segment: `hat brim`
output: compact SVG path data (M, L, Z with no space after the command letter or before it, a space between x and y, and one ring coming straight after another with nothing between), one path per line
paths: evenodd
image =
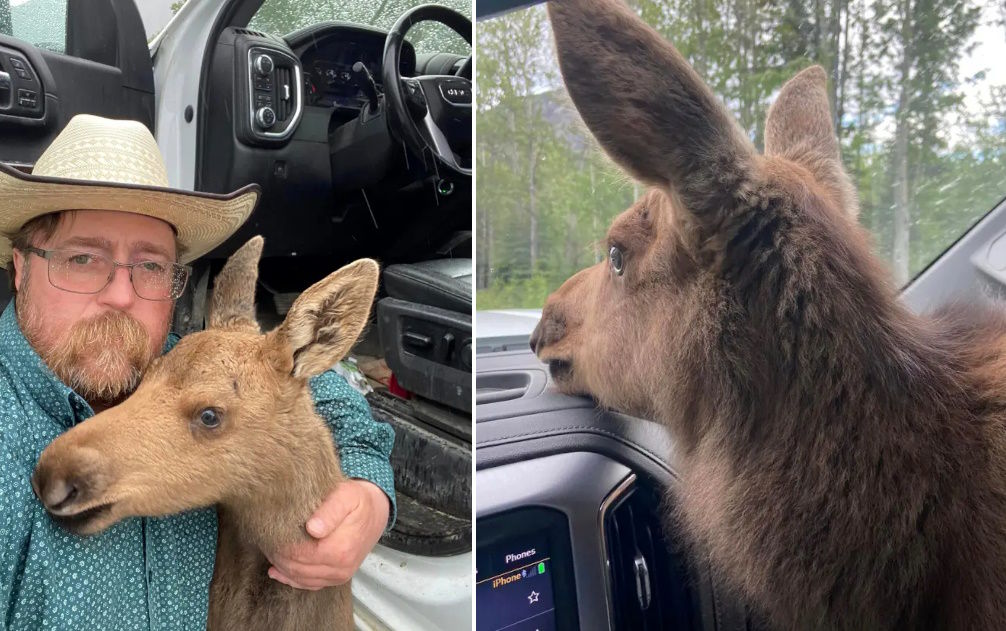
M12 257L11 237L29 221L45 214L69 210L103 210L129 212L161 219L174 227L181 250L179 261L188 263L211 251L229 238L248 219L258 200L261 190L257 184L251 184L226 195L188 191L164 187L30 175L0 162L0 265L6 265Z

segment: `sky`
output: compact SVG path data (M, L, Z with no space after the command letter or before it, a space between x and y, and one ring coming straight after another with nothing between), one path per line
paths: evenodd
M171 8L172 3L177 0L134 0L141 15L148 38L152 38L157 33L164 27L173 15Z
M965 86L966 103L970 111L976 111L979 107L979 96L986 90L988 85L1006 85L1006 28L1001 24L993 24L998 12L992 7L986 7L983 13L982 24L974 35L978 45L971 55L961 60L962 76L970 76L982 70L987 70L986 80L974 86Z

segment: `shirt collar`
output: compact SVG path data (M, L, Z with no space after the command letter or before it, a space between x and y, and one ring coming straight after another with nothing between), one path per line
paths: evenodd
M42 408L51 417L67 429L80 422L94 415L93 409L83 398L60 380L45 363L25 337L17 319L14 297L0 315L0 360L8 365L8 370L19 378L30 395Z

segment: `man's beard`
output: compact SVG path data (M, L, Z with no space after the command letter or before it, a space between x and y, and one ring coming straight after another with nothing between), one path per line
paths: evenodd
M41 309L23 292L19 292L16 302L19 323L26 338L57 377L95 407L104 408L122 401L136 389L145 370L154 357L149 335L141 323L123 312L110 311L90 319L77 322L68 329L46 336Z

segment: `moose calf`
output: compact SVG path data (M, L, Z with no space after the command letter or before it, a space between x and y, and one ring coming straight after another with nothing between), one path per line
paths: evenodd
M1006 316L1001 308L983 305L949 307L922 318L905 309L857 220L857 196L842 166L826 94L826 75L819 66L805 69L783 87L767 116L764 154L759 154L728 112L674 48L616 0L556 0L548 5L561 69L571 98L596 139L617 163L653 188L614 221L608 233L609 260L579 272L549 297L531 343L563 391L592 394L602 404L668 424L681 448L679 479L672 498L674 523L701 554L775 626L784 629L1005 629L1006 618Z
M343 477L329 431L314 409L307 379L331 367L346 354L366 324L378 281L378 265L366 258L338 270L303 292L278 328L263 336L255 320L254 294L263 239L256 236L234 254L216 279L207 330L184 337L172 351L153 362L138 389L123 403L98 414L56 439L43 452L32 479L33 487L53 519L78 534L94 534L129 516L159 516L216 504L219 530L215 570L211 586L208 627L214 631L353 629L350 584L315 591L297 590L268 578L269 554L308 537L303 524Z

